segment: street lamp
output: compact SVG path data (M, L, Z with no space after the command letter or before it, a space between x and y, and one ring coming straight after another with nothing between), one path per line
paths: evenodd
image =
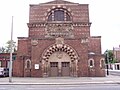
M106 50L105 55L106 67L107 71L107 75L109 75L109 56L108 52L109 54L108 50Z
M13 40L12 41L13 35L13 17L12 15L12 19L11 30L11 36L10 49L10 60L9 73L9 82L12 82L12 52Z

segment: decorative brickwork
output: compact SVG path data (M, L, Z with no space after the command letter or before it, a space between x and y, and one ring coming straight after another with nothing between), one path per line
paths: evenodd
M104 57L101 53L101 37L99 36L90 36L90 30L91 22L89 22L89 11L88 4L84 4L74 3L62 0L56 0L50 2L39 4L34 5L30 5L30 8L29 23L27 24L29 29L29 33L28 37L19 37L18 40L18 45L17 60L14 61L13 71L13 75L16 76L20 76L25 77L29 76L34 77L50 77L65 76L78 77L87 76L85 77L92 76L105 76L105 71L103 66L101 69L102 64L104 64ZM91 60L95 63L92 63L92 67L89 65L91 65L89 60ZM103 60L101 64L101 59Z

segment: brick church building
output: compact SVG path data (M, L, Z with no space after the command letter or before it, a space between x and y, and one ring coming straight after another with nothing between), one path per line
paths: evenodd
M18 45L17 58L13 63L13 76L30 77L61 77L65 76L74 77L85 77L94 76L92 77L99 76L105 76L104 57L101 53L101 36L91 36L90 33L90 28L91 24L89 20L89 9L88 4L82 4L61 0L55 0L50 2L38 4L31 4L30 6L29 19L29 23L27 23L29 31L28 33L28 37L18 37Z

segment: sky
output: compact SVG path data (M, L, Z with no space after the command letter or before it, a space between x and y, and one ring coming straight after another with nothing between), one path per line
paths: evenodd
M114 48L112 47L119 47L120 43L120 9L119 11L120 5L120 0L66 0L69 1L81 4L89 4L89 14L90 22L92 22L90 29L91 35L92 36L101 36L101 42L102 52L103 52L108 49L111 50ZM29 4L35 4L44 3L52 0L1 0L0 3L0 34L0 47L5 46L7 41L10 40L11 36L11 28L12 16L14 17L13 20L13 40L17 42L17 37L28 37L28 30L27 23L29 23Z

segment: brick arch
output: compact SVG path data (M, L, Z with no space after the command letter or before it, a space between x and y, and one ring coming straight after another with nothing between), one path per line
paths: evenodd
M67 53L70 57L71 61L79 60L78 59L78 55L76 51L70 46L66 44L54 44L50 46L43 52L42 59L42 60L47 61L48 61L49 57L54 53L58 51L62 51Z
M71 22L72 20L72 13L71 9L64 6L54 6L50 8L49 8L45 14L46 21L47 21L49 16L52 11L58 10L62 10L66 12L68 12L66 13L70 16Z

